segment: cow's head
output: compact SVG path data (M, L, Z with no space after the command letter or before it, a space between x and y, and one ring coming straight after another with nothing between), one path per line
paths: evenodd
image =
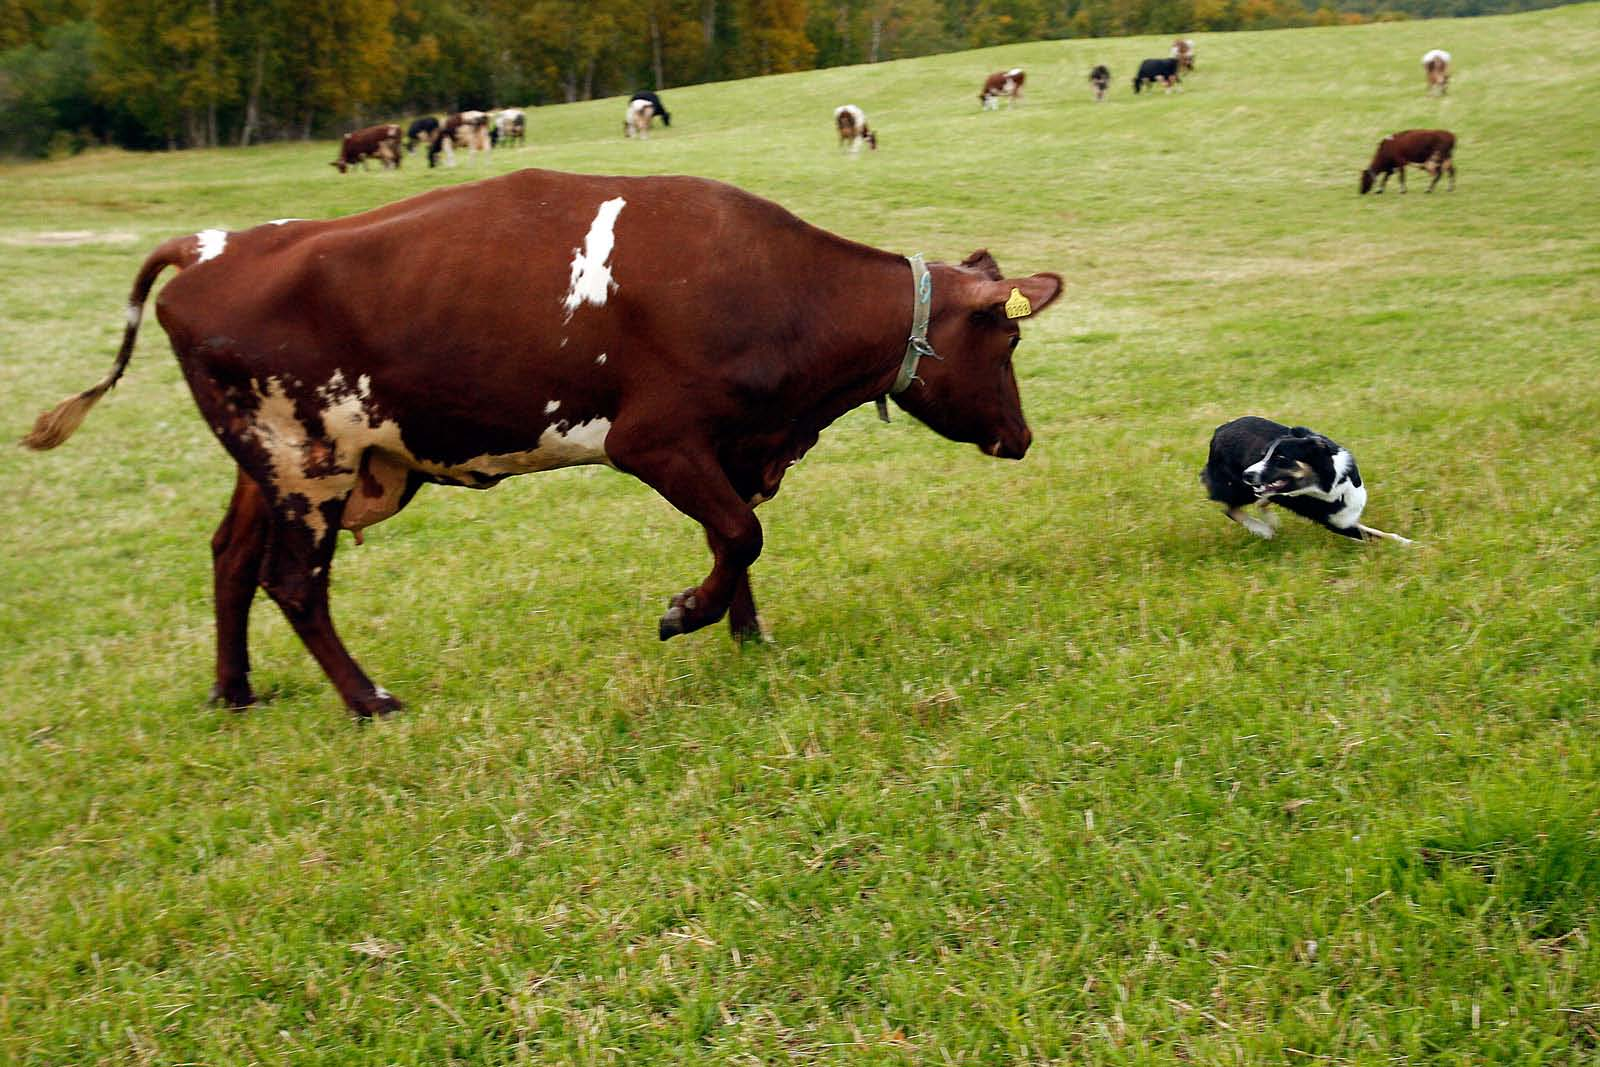
M990 253L983 249L969 256L959 268L945 266L936 273L928 336L938 358L922 358L911 386L893 397L901 408L949 439L976 444L983 452L1003 458L1022 459L1031 442L1012 365L1012 354L1020 339L1018 320L1043 310L1056 299L1064 283L1058 275L1046 273L1020 278L1005 278Z
M1369 167L1361 172L1360 183L1360 194L1365 195L1371 190L1375 177L1375 173L1373 169Z

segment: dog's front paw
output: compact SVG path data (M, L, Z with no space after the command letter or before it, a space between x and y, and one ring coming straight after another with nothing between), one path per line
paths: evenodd
M1243 526L1252 533L1264 539L1271 540L1276 532L1276 527L1270 523L1254 516L1244 516L1240 521Z

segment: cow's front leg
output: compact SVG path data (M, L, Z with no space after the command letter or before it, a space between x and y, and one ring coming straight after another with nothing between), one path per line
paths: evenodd
M754 621L754 602L748 596L747 569L760 555L763 533L750 505L739 497L710 447L671 440L660 441L648 431L616 427L607 440L607 452L616 466L651 486L676 508L702 525L713 554L713 569L702 583L673 597L658 626L661 640L697 630L722 618L733 603L743 581L749 616L736 622L746 628Z

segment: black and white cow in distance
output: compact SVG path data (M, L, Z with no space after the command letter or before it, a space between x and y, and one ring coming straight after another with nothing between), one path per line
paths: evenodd
M1032 444L1012 365L1021 319L1051 306L1063 285L1058 274L1006 277L986 250L957 263L921 263L813 228L776 204L715 181L686 177L609 177L531 170L445 187L352 217L177 236L156 247L136 274L118 358L105 379L40 416L24 444L42 450L62 444L129 365L145 300L162 271L177 268L155 305L202 418L239 467L231 505L213 539L217 642L215 699L238 708L255 702L247 646L249 609L259 587L275 601L354 714L368 717L400 707L351 657L334 630L327 595L339 529L362 530L397 514L425 484L486 489L513 475L582 464L606 464L640 479L704 528L714 565L703 582L672 597L657 629L663 640L726 619L739 640L763 636L748 576L764 542L755 507L776 494L787 471L842 414L884 396L940 434L1000 458L1021 459ZM932 356L910 343L921 306Z
M492 144L497 147L519 147L525 144L526 126L526 113L520 108L505 108L495 113L492 120Z
M659 95L652 91L646 90L635 92L630 99L630 103L636 101L643 101L649 103L653 110L653 117L660 118L664 127L671 127L671 117Z
M414 152L416 147L419 142L431 145L435 135L440 125L439 119L433 116L424 116L416 119L409 125L406 138L405 149L408 154Z
M1133 90L1137 95L1146 83L1153 85L1159 81L1165 86L1167 92L1171 92L1174 88L1180 88L1180 61L1175 58L1150 58L1142 61L1133 83Z
M1111 74L1108 67L1102 64L1092 68L1089 78L1095 100L1099 102L1105 99L1111 79Z

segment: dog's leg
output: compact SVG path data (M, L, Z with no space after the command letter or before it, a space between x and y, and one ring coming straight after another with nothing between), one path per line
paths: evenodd
M1226 516L1238 523L1254 534L1264 539L1272 540L1276 531L1272 525L1259 518L1247 514L1242 507L1231 507L1226 510Z
M1387 532L1363 525L1357 524L1356 528L1368 539L1387 539L1402 544L1410 545L1416 542L1397 534Z

